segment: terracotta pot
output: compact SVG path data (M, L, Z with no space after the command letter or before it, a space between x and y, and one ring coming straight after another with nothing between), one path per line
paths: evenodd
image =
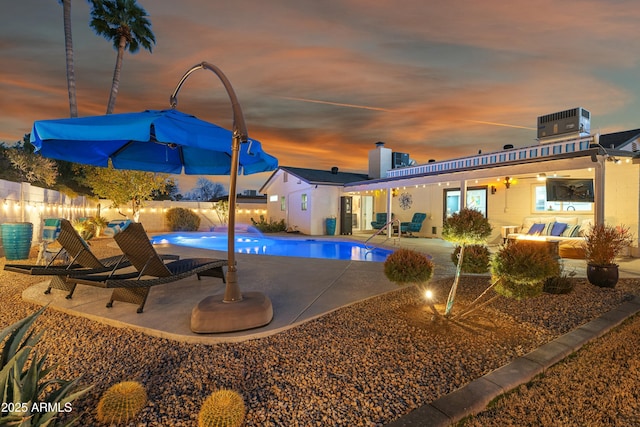
M618 264L613 264L604 266L589 264L587 264L587 277L590 283L600 287L614 288L618 281L619 277Z

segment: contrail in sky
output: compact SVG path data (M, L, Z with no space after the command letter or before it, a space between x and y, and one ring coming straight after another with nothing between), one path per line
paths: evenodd
M352 104L334 102L302 98L295 97L279 96L279 98L284 99L296 101L314 103L338 106L352 108L364 109L368 110L388 112L396 112L395 110L376 107L367 106ZM522 129L532 130L536 130L536 128L492 122L485 121L471 120L464 120L466 121L481 124L496 126L515 128Z
M514 128L532 130L536 130L536 128L514 125L499 123L485 121L469 120L464 120L466 121L475 123L482 124L497 126Z
M342 103L326 101L310 99L301 98L293 97L279 96L279 98L296 101L322 104L353 108L364 109L368 110L390 112L394 112L394 110L376 107L365 106L359 105Z

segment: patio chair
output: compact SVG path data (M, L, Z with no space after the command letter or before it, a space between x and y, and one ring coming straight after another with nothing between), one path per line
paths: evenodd
M56 240L60 243L61 248L45 266L26 264L8 264L4 266L5 270L18 273L33 275L55 276L51 280L45 294L49 294L53 288L68 291L66 298L71 299L75 290L76 284L65 282L65 277L78 275L78 276L101 273L112 272L122 268L129 267L131 263L124 254L101 259L97 258L90 249L88 244L79 234L68 220L59 218L59 233ZM55 264L55 262L65 252L70 261L65 264ZM178 255L161 255L166 260L178 260Z
M419 232L422 226L423 221L427 218L425 213L414 213L414 214L410 222L401 222L400 227L401 233L406 233L412 237L414 232Z
M68 263L68 254L64 251L59 252L59 249L50 246L56 241L61 231L61 222L59 218L46 218L44 222L42 233L42 241L40 242L38 254L36 262L37 265L46 265L52 261L53 257L57 256L58 260Z
M70 276L66 278L67 282L114 289L107 307L112 307L114 301L126 302L139 305L137 312L142 313L151 287L173 282L194 275L200 280L201 276L218 277L226 284L223 267L229 263L226 259L196 258L176 260L165 264L163 260L153 247L141 223L132 223L113 237L136 271L129 273L118 274L114 273L100 275Z
M375 221L372 221L371 224L373 228L378 230L385 226L387 223L387 214L388 213L385 212L381 213L376 213L376 217Z

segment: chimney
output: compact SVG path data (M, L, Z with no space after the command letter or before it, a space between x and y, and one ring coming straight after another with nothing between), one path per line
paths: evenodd
M331 173L335 175L339 173L338 172L339 168L336 166L335 166L331 168Z
M386 178L386 172L392 168L392 150L384 147L385 143L381 141L375 142L375 148L369 151L369 168L368 177L371 179Z

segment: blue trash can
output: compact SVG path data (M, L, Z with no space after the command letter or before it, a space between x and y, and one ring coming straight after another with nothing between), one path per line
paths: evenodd
M326 218L325 222L326 228L326 234L329 235L335 235L336 227L336 222L337 222L336 218Z

